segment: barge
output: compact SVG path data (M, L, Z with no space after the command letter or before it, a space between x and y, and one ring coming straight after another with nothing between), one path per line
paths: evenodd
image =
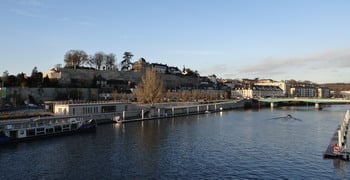
M52 116L50 117L36 118L12 120L6 120L0 121L0 144L12 143L22 141L43 137L61 135L74 133L78 132L93 131L97 128L97 124L95 120L87 117L88 116Z

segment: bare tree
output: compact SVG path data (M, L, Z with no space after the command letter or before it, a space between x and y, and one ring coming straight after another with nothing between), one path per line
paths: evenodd
M87 62L88 60L88 56L84 51L80 50L70 50L65 54L64 59L65 62L67 67L74 67L72 68L76 69L76 67L81 65Z
M89 60L91 64L96 66L96 69L100 70L102 65L104 64L106 55L105 54L104 52L97 52L94 54L95 55L90 57L91 59Z
M153 69L149 68L142 77L141 82L138 86L137 89L137 100L142 103L154 104L155 103L161 102L163 95L163 83L160 77Z
M116 59L115 57L116 55L112 53L111 53L106 55L106 59L105 63L107 71L108 70L113 69L115 66L114 67Z

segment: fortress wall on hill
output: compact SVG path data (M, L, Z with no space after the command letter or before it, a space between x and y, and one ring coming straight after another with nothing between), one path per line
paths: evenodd
M23 101L28 99L29 95L32 96L37 103L41 102L46 101L54 100L56 98L57 94L68 94L72 91L76 91L77 89L78 88L31 88L25 87L23 88L19 87L8 87L10 88L6 88L6 93L8 97L14 101ZM98 89L96 88L80 88L77 90L79 90L81 100L97 100L98 98Z
M67 69L63 68L65 69L61 69L61 79L59 80L60 84L64 85L68 85L71 83L71 79L77 79L82 82L87 83L92 83L93 78L98 76L100 75L107 80L111 79L120 80L124 80L133 82L137 84L139 84L141 80L142 74L141 72L123 71L104 71L100 70L78 69ZM162 74L161 77L164 81L165 86L168 88L172 89L177 87L193 85L193 86L197 86L199 79L196 77L180 76L168 74Z

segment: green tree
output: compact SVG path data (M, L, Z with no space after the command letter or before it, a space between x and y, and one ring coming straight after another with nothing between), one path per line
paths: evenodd
M134 55L130 52L124 52L123 61L121 61L121 70L124 71L128 71L130 68L132 64L131 61L131 59Z
M28 87L28 80L27 76L23 73L21 73L17 75L18 82L20 87Z
M65 64L66 62L66 67L70 67L76 69L76 67L78 67L88 62L88 56L85 51L79 50L70 50L65 54L64 59Z
M30 83L32 87L37 87L43 84L43 74L37 70L37 67L34 67L34 69L32 71L31 77L30 78L31 82Z
M18 86L19 82L17 77L13 75L9 75L6 82L5 86L11 87L15 87Z
M137 92L136 96L138 101L142 103L152 104L161 102L164 93L163 90L163 83L159 75L153 69L149 68L142 77L141 81L137 88Z

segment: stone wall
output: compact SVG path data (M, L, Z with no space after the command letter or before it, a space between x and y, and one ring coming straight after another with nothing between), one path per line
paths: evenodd
M141 72L121 71L116 71L110 70L106 71L100 70L78 69L70 69L64 68L60 69L61 79L58 80L61 85L71 85L71 79L75 79L87 84L91 85L94 77L101 76L107 80L113 79L116 80L124 80L133 82L139 84L141 80L142 74ZM167 74L162 74L161 76L167 89L171 89L177 87L192 85L196 87L199 82L199 78L195 77L182 76Z
M28 88L12 87L14 88L9 87L11 88L6 88L7 100L8 98L11 102L16 101L21 103L28 99L29 96L32 96L37 103L41 102L54 100L57 96L59 94L65 94L69 97L70 92L79 90L79 99L84 100L97 100L98 98L98 89L96 88L82 88L76 89L78 88Z

